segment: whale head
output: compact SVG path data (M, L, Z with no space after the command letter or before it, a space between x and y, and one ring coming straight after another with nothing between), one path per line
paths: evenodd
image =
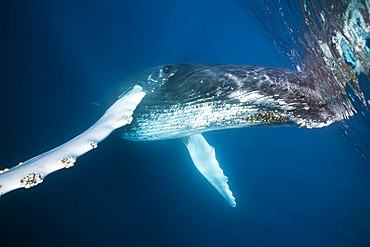
M123 138L136 141L160 140L184 137L208 131L230 128L287 126L296 125L311 128L327 126L338 119L332 109L323 96L318 86L309 79L304 73L282 69L270 68L257 66L237 65L191 64L168 64L143 71L128 79L118 91L118 98L127 91L127 85L140 85L147 94L135 111L132 124L119 129L117 133Z

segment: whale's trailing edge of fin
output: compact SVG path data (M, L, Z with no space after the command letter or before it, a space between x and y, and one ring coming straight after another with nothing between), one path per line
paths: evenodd
M232 194L227 183L228 179L223 173L223 171L220 167L218 162L215 156L215 151L213 147L208 144L204 137L200 134L196 134L188 137L182 138L181 139L184 143L188 149L192 159L194 163L197 168L201 173L217 190L226 200L230 206L235 207L236 205L235 199Z
M10 191L23 187L28 189L42 183L44 178L49 174L63 168L69 168L73 166L77 158L92 149L96 148L98 143L105 139L112 131L125 125L130 124L132 120L131 116L136 107L141 101L145 94L140 86L134 86L132 89L115 102L95 124L87 130L73 139L64 144L30 159L10 169L0 170L0 196Z

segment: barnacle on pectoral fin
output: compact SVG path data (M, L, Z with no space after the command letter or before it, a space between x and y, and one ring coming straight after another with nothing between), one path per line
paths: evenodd
M128 124L131 124L132 120L133 122L133 117L131 116L126 116L125 119L127 120Z
M95 149L96 147L97 149L97 142L93 141L94 142L90 142L90 146Z
M0 174L5 172L9 170L9 168L5 168L2 170L0 170ZM1 189L1 185L0 187Z
M61 161L61 162L64 166L64 167L68 169L69 168L73 167L75 162L76 162L76 158L72 157L67 157L69 158L63 158Z
M27 189L28 189L37 185L43 182L43 180L41 174L36 174L32 173L22 179L20 181L21 186Z

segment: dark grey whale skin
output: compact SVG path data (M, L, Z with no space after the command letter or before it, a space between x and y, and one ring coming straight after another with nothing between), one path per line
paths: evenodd
M143 71L125 81L117 92L119 97L128 90L128 85L140 85L147 94L134 112L132 123L121 128L116 131L122 138L134 141L143 141L179 138L207 131L231 128L289 126L296 125L311 128L317 128L325 126L339 120L332 107L323 96L319 87L305 73L290 70L257 66L239 65L204 64L168 64Z

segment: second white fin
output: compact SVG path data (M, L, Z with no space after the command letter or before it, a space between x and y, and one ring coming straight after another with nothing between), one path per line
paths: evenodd
M192 159L194 163L197 168L201 173L217 190L226 200L230 206L235 207L236 205L235 199L232 194L227 183L228 179L223 173L223 170L219 166L219 164L215 156L215 151L213 147L208 144L204 137L200 134L197 134L181 139L184 143L188 149Z

